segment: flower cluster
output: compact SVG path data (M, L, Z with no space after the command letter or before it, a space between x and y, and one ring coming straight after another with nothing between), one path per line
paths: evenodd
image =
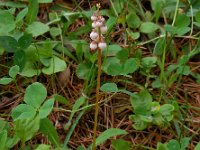
M91 17L92 23L92 27L93 29L91 33L90 32L90 37L92 40L92 42L90 44L90 49L93 51L97 49L97 47L102 50L103 48L104 50L107 46L108 45L104 42L104 38L102 34L105 34L107 31L107 26L105 24L105 19L101 16L99 12L95 12Z

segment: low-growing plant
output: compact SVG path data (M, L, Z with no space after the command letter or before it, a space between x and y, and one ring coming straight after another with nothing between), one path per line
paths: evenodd
M45 87L41 83L35 82L27 87L24 97L24 104L20 104L12 110L12 111L11 115L14 121L14 135L11 137L7 136L9 135L10 129L8 128L1 131L0 134L2 134L2 139L1 137L0 141L2 141L2 149L7 149L11 148L20 141L21 141L21 148L25 148L25 142L29 140L34 137L34 136L39 130L40 129L43 133L45 126L49 126L49 129L46 129L47 131L51 129L54 133L53 136L55 137L50 136L49 139L53 141L52 143L53 143L58 147L60 146L58 141L58 137L54 130L55 130L48 119L46 117L49 115L53 108L54 102L54 98L49 99L44 102L47 96L47 92ZM47 125L40 125L41 122L45 124ZM48 132L44 134L49 134ZM5 121L5 125L6 127L6 123Z

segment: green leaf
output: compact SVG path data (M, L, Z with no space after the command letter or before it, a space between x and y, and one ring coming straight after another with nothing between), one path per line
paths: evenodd
M12 82L14 80L12 78L4 77L0 79L0 84L5 85L6 85Z
M50 63L49 67L44 67L42 70L43 73L49 75L59 72L64 71L66 68L67 67L65 61L56 56L54 56L50 59Z
M88 78L89 73L90 75L91 68L91 64L87 63L86 64L82 63L79 63L78 68L77 66L76 72L77 76L81 79L87 80Z
M171 33L172 35L177 34L177 28L171 25L167 24L165 25L164 26L164 30L167 32Z
M134 109L135 114L140 115L147 115L149 114L151 109L152 97L148 91L147 90L143 90L138 94L133 94L131 98L131 102L132 106Z
M183 137L185 138L181 138L180 142L181 148L181 150L186 150L186 149L190 143L190 139L192 138L188 137Z
M8 35L8 33L14 30L16 26L13 15L7 10L0 10L0 19L1 17L0 22L0 35Z
M33 35L33 37L38 37L36 36L42 35L47 32L49 31L49 26L40 22L35 22L31 23L27 28L26 31L27 32Z
M10 36L0 36L0 48L2 48L6 50L8 52L15 52L17 50L17 46L18 44L15 38L14 38Z
M40 119L47 117L49 115L53 108L54 102L54 98L52 98L48 100L40 107L39 111L39 115Z
M131 30L127 29L126 30L128 34L128 36L130 36L133 40L137 40L140 36L140 32L132 32Z
M83 97L81 97L77 100L76 101L74 105L73 106L72 111L69 118L68 122L66 123L64 127L66 131L68 128L69 130L70 125L71 127L71 122L74 115L78 110L80 107L80 106L84 104L86 100L86 98L82 96Z
M177 74L188 75L189 75L191 71L190 70L190 66L179 66L177 70Z
M116 139L118 140L113 140L112 143L112 147L116 150L124 150L122 149L126 150L130 150L130 146L128 142L122 139Z
M5 131L3 130L9 131L10 129L9 123L8 122L1 119L0 120L0 132Z
M101 91L106 92L118 92L119 91L116 84L114 83L106 83L101 86Z
M172 113L174 110L174 106L170 104L165 104L160 107L160 111L164 118L168 120L166 121L171 121L173 118L173 114Z
M185 34L190 31L190 27L178 27L176 28L177 32L176 30L177 34L177 35L181 36Z
M107 74L114 76L119 75L122 73L123 69L121 64L117 62L111 62L108 66L107 70Z
M56 36L60 35L61 31L62 32L60 28L55 27L51 27L53 28L50 28L50 34L52 37L56 37Z
M34 150L50 150L50 145L42 144L41 144Z
M42 72L40 70L35 68L34 63L30 61L28 61L26 62L24 67L20 73L21 76L29 77L33 77L34 75L38 75Z
M40 129L42 133L48 136L49 141L51 141L51 142L55 147L59 147L59 145L60 147L58 134L54 126L51 121L47 118L43 118L45 119L41 119L40 124Z
M124 61L126 61L128 59L129 51L128 49L124 49L120 50L119 52L117 52L116 56L119 60Z
M169 150L167 147L167 145L159 142L157 144L157 149L155 150Z
M14 122L14 128L15 134L19 137L22 142L25 142L31 139L36 133L39 129L40 124L40 120L37 116L35 119L19 119Z
M7 8L11 7L18 8L22 8L26 7L26 4L24 4L17 2L8 1L4 1L3 3L3 0L0 4L0 6L6 6Z
M107 56L115 56L117 53L118 52L123 49L118 45L114 44L113 45L109 45L108 48L108 49L103 50L104 54L105 52Z
M96 140L96 144L95 145L97 146L101 144L110 138L114 136L123 135L128 133L124 130L116 128L111 128L109 129L108 129L99 135Z
M200 11L196 12L194 19L195 17L195 22L196 20L199 24L200 22Z
M138 68L139 66L139 60L136 58L131 58L127 60L126 60L123 66L123 74L127 75L127 74L135 72Z
M143 58L142 59L141 66L144 68L150 68L155 67L155 65L157 61L157 57L145 57Z
M169 150L180 150L180 146L179 142L173 139L168 142L170 143L167 143L167 146Z
M200 143L199 141L197 145L196 145L194 150L200 150Z
M83 97L78 98L73 106L72 110L72 114L74 114L80 107L80 106L84 104L86 100L86 98L82 96ZM71 116L70 114L70 118L73 118Z
M14 54L14 64L20 67L20 71L22 71L25 66L26 62L26 58L25 53L23 50L17 50Z
M0 144L1 142L0 146L0 150L6 150L7 134L7 132L8 131L4 130L0 132Z
M152 22L145 22L141 24L140 29L141 32L145 33L149 34L147 33L152 33L156 31L158 28L159 30L159 26Z
M12 110L12 114L11 115L14 120L23 119L29 119L34 118L34 117L36 113L36 108L35 110L32 106L25 104L21 104L19 105Z
M23 20L24 16L25 17L28 12L28 8L27 7L25 8L18 13L16 17L16 23Z
M116 26L117 18L115 17L111 17L107 20L106 25L108 29L108 33L107 31L108 34L113 28L115 24Z
M140 19L135 12L131 12L127 14L129 15L126 16L126 20L129 27L134 28L134 29L139 27L141 23Z
M155 44L154 50L153 51L153 55L156 55L161 56L163 52L163 48L165 47L163 47L165 40L164 38L160 38L160 40L159 38Z
M69 100L68 100L64 97L58 94L54 94L53 96L55 100L62 104L64 104L68 106L70 105Z
M36 20L38 12L39 7L38 0L29 0L28 8L28 12L26 16L26 20L27 24L31 24L32 23Z
M38 0L38 3L52 3L54 1L52 0Z
M27 87L26 90L24 98L24 101L29 105L34 107L35 108L39 108L45 99L47 95L47 93L46 89L44 85L38 82L36 82L32 84Z
M12 66L9 70L9 76L14 79L15 79L16 76L19 72L19 66L15 65L16 66Z
M164 1L162 0L151 0L150 3L151 1L151 6L154 11L156 19L156 23L157 22L161 14L164 3Z
M14 136L11 138L8 137L7 139L6 146L8 149L12 149L20 140L20 139L15 133Z
M136 121L135 119L136 122L131 126L135 129L141 131L147 128L148 126L148 122L147 122L140 120Z
M183 14L178 14L175 22L175 26L179 28L183 27L187 27L190 23L190 19L187 15Z
M183 65L184 65L189 61L190 57L189 55L185 55L181 56L181 57L178 62L178 64Z
M18 41L18 45L21 49L25 49L29 47L31 45L32 41L32 35L30 34L25 34L21 37L20 38Z

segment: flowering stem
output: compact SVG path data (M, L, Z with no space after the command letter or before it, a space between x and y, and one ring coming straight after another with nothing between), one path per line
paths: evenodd
M93 132L94 133L93 137L93 141L92 150L95 150L95 146L97 133L95 132L97 132L97 128L98 116L99 108L98 104L100 95L99 93L100 89L100 84L101 68L101 50L102 49L98 48L98 71L97 80L96 95L95 111L94 123L94 127Z
M96 138L97 134L96 131L97 133L97 128L98 116L99 108L98 104L100 95L99 93L100 89L100 85L101 69L101 50L98 46L98 55L97 59L98 67L97 82L96 91L96 97L95 110L94 125L93 133L94 133L93 137L93 141L92 150L95 150ZM99 40L100 42L101 40L101 32L100 28L98 28Z

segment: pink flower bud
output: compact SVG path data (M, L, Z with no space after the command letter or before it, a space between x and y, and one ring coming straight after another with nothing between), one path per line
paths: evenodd
M92 50L96 50L97 48L97 43L95 42L91 42L90 45L90 49Z
M99 36L97 32L93 31L90 33L90 37L92 40L96 40L95 41L99 39Z
M98 27L96 26L96 22L93 22L92 25L93 29L94 28Z
M96 23L96 27L100 27L104 24L100 21L97 21Z
M100 22L104 22L105 20L106 19L102 16L99 16L99 20Z
M107 26L105 25L103 26L101 26L100 29L102 34L105 34L107 31Z
M99 42L98 45L98 47L102 50L106 48L107 46L108 45L104 42Z
M96 15L94 13L91 17L92 22L93 21L96 21L98 19Z

